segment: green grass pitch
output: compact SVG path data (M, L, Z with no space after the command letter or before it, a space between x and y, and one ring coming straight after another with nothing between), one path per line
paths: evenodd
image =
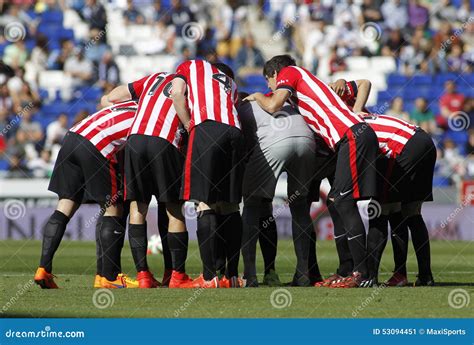
M255 318L266 317L273 318L288 317L311 318L354 318L378 317L385 318L440 317L457 318L474 316L473 308L474 298L468 305L457 309L450 306L449 295L454 289L460 289L465 298L471 299L474 291L474 242L433 241L432 246L433 270L438 286L431 288L380 288L358 289L296 288L284 287L278 288L197 290L171 289L126 289L101 291L91 288L95 270L95 243L64 241L58 251L53 265L60 290L42 290L31 282L39 259L41 243L37 241L0 241L0 317L139 317L164 318L185 317L222 318L244 317ZM295 261L292 244L289 240L281 240L278 248L277 269L283 282L291 280ZM334 243L322 240L318 245L318 257L322 273L326 276L335 270L337 261ZM200 271L200 262L196 243L192 241L186 269L194 278ZM392 253L389 242L381 268L380 280L388 279L392 267ZM161 277L163 267L161 255L148 256L150 265L157 278ZM123 270L130 274L134 272L130 250L126 244L123 251ZM410 247L408 270L411 283L415 280L416 260ZM259 271L262 271L261 260L259 256Z

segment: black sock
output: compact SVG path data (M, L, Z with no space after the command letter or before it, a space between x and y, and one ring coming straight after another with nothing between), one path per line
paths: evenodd
M275 261L277 253L277 248L278 238L276 225L275 220L271 214L267 216L260 218L260 224L259 241L264 263L264 273L267 274L271 270L275 270Z
M346 201L336 201L335 206L338 212L342 217L347 236L348 244L354 264L353 272L360 272L363 278L367 278L368 272L366 260L367 256L366 237L366 231L355 200L348 200Z
M408 228L404 219L401 212L395 212L397 213L390 214L389 218L391 230L391 236L395 267L394 272L397 272L402 275L407 276L407 271L406 266L408 251Z
M123 239L125 236L125 229L121 221L121 217L104 216L102 219L100 231L100 240L103 251L102 261L103 275L107 280L112 281L116 279L117 275L121 272L120 261Z
M103 216L100 216L97 221L96 224L95 232L96 246L96 274L103 277L102 259L103 254L103 250L100 243L100 230L102 219Z
M165 270L172 270L172 257L169 245L168 235L168 231L169 219L166 211L166 207L164 203L158 203L158 228L162 243L162 253L164 261L164 266Z
M187 258L189 237L187 231L178 233L170 232L168 234L168 242L171 254L172 260L172 269L178 272L183 273L185 272L185 263Z
M290 203L290 209L292 217L292 234L295 252L297 260L296 267L296 271L292 282L299 286L309 286L310 284L308 269L308 262L311 240L311 234L314 230L312 220L310 216L310 204L304 200L297 199Z
M227 246L225 238L225 227L221 225L222 220L220 215L216 215L217 222L217 226L215 238L215 247L216 265L216 269L220 276L226 275L226 265L227 261L226 256L226 246Z
M42 252L40 262L40 266L44 268L48 273L52 272L52 261L55 253L59 246L66 229L66 227L69 221L69 217L68 217L61 212L56 209L45 225L43 229L43 233Z
M219 228L224 228L223 232L225 243L225 250L227 262L227 266L226 275L229 278L234 276L238 276L238 267L239 263L241 246L242 242L242 220L240 212L234 212L227 215L218 215L219 223Z
M316 250L316 232L313 230L311 233L310 246L309 250L308 263L308 271L311 282L313 283L321 277L321 275L317 259Z
M429 238L429 234L425 223L421 215L410 216L406 221L411 233L412 239L413 244L417 258L419 275L422 277L428 277L432 275L431 268L430 245Z
M337 274L344 277L348 276L352 273L354 266L352 257L347 238L346 230L345 230L343 221L335 206L333 201L328 200L327 203L329 213L333 222L334 228L334 234L337 252L339 260L339 266L337 270Z
M256 249L260 231L260 214L271 214L271 204L262 202L253 202L245 200L244 205L242 219L243 224L242 247L242 253L244 264L244 278L255 281L257 276L256 267Z
M216 275L215 241L215 236L217 225L217 218L214 210L207 210L199 212L197 223L197 235L201 259L203 264L203 275L205 280L212 280Z
M129 224L129 240L132 253L137 272L144 271L148 271L147 256L147 248L148 244L147 237L147 225L145 221L145 224Z
M369 223L369 229L367 239L367 250L368 254L367 259L367 263L369 275L369 278L377 280L380 263L381 258L387 242L388 230L388 218L384 215L380 215L380 216L370 220Z

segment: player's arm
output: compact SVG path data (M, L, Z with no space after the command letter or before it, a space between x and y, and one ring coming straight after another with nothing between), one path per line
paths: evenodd
M353 107L353 112L355 113L359 113L364 111L367 100L370 93L371 87L371 83L369 80L365 79L355 80L357 87L357 95L356 100Z
M283 106L287 100L290 96L290 92L286 89L276 89L270 96L266 96L262 93L257 92L247 96L244 100L252 101L256 101L261 108L267 112L272 114L279 111Z
M181 122L186 130L189 130L190 115L189 110L186 103L187 103L186 91L187 87L186 82L181 78L177 77L172 80L172 87L171 96L173 103L173 105Z
M109 94L104 95L101 99L101 105L104 107L110 106L118 102L126 101L132 99L132 96L128 87L128 85L120 85L112 90Z

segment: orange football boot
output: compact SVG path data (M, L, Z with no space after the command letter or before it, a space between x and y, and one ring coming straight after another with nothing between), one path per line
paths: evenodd
M137 279L139 286L137 287L142 288L156 288L160 286L161 284L154 278L153 274L149 271L141 271L137 273Z
M173 270L171 276L169 283L169 288L190 288L193 281L186 273L183 273Z
M39 285L42 289L58 289L58 287L54 281L54 275L48 272L42 267L38 267L38 268L35 274L34 279L35 283Z
M194 279L190 284L186 284L186 287L195 288L219 288L219 281L217 276L212 279L208 281L204 279L203 274L201 274L198 278Z
M95 288L100 288L102 287L101 284L102 275L101 277L98 273L97 275L96 273L93 286Z

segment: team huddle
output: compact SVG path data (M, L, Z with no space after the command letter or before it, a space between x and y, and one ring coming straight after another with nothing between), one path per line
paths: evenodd
M271 93L239 94L232 69L223 63L211 63L200 59L182 62L173 73L158 72L126 85L120 85L101 98L101 110L71 128L64 139L48 188L59 196L57 208L44 226L41 260L34 279L43 288L57 288L52 271L52 262L70 219L82 203L98 203L102 213L96 225L97 271L93 287L114 288L217 288L258 287L256 264L256 247L259 240L265 267L263 283L272 286L281 284L275 268L277 233L272 204L279 175L286 173L296 265L291 285L342 288L370 287L377 284L380 261L387 242L390 222L395 267L393 276L384 284L391 286L408 285L406 266L409 230L418 260L418 277L414 286L433 286L434 282L431 270L429 235L421 213L422 202L432 201L432 184L436 150L430 136L418 127L394 117L369 113L365 107L370 91L369 80L337 81L327 85L305 69L297 66L294 59L287 55L278 55L266 62L263 71ZM318 200L321 181L327 177L331 187L326 203L334 225L334 235L339 263L336 273L324 279L319 270L316 252L316 236L310 214L311 203ZM158 229L163 242L164 274L160 283L150 271L147 260L147 211L153 195L158 200ZM187 275L188 236L183 209L184 201L193 202L197 213L197 236L203 272L195 280ZM122 272L121 257L127 223L129 242L137 274L134 280ZM381 211L369 219L367 230L360 211L376 203ZM242 253L244 274L239 277L239 262Z

